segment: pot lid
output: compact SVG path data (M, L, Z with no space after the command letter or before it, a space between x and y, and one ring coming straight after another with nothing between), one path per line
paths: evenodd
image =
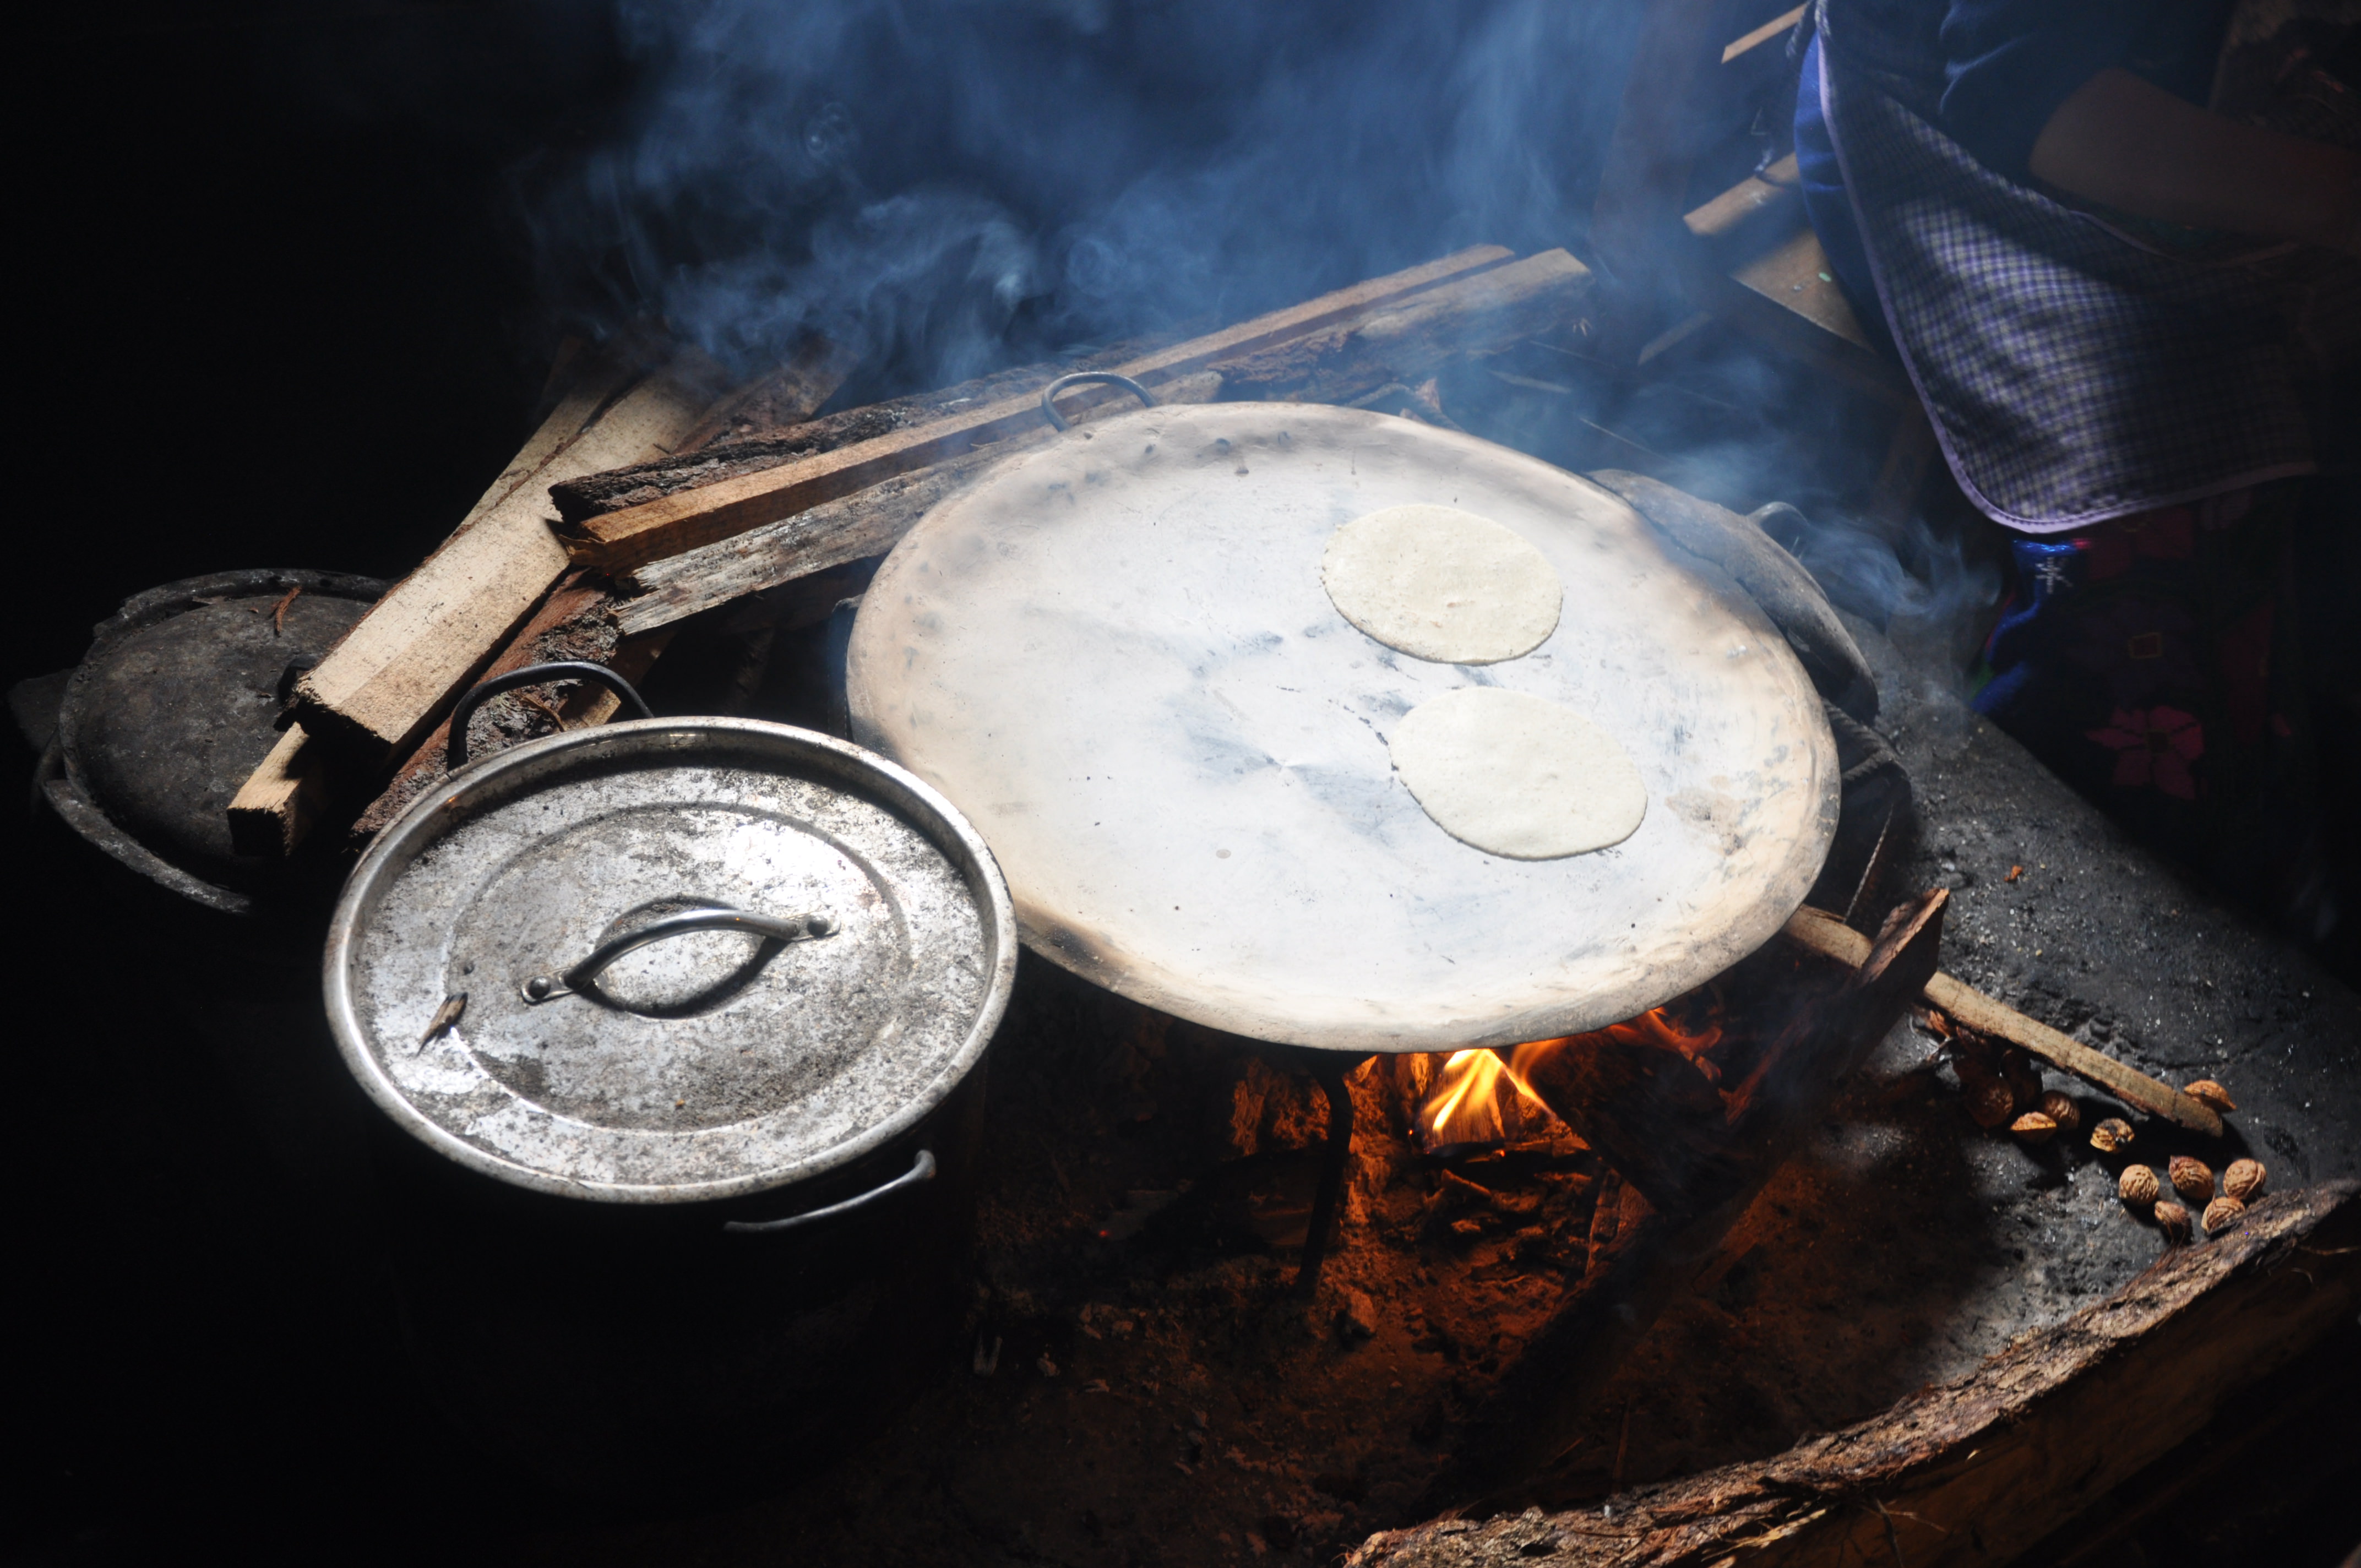
M64 776L52 798L74 828L120 861L195 899L230 910L247 907L247 893L286 868L280 861L235 853L225 815L230 800L278 742L282 679L290 666L307 666L345 634L383 591L377 579L314 571L257 570L221 573L170 584L135 597L93 630L93 643L67 686L57 721Z
M872 1152L917 1124L979 1060L1005 1006L1016 959L1006 892L982 841L939 795L892 764L829 737L748 719L649 719L547 738L480 762L398 818L356 867L332 924L324 977L330 1017L346 1061L371 1096L404 1128L465 1166L522 1186L609 1201L680 1201L752 1193L817 1175Z
M1424 1051L1550 1037L1623 1020L1706 981L1766 941L1800 904L1825 858L1839 805L1839 768L1818 696L1784 640L1733 582L1681 564L1624 500L1571 474L1492 444L1385 415L1309 405L1242 403L1150 409L1107 419L1005 463L928 515L895 549L864 598L849 652L848 693L858 737L925 777L979 824L1007 876L1027 944L1076 972L1151 1006L1259 1040L1360 1051ZM1436 696L1478 685L1546 698L1603 729L1637 766L1648 805L1638 829L1610 848L1544 861L1490 854L1446 832L1395 773L1390 748L1407 714ZM1340 526L1391 507L1454 508L1506 527L1539 551L1565 589L1556 629L1525 655L1480 665L1428 661L1388 647L1342 616L1323 583L1323 555Z

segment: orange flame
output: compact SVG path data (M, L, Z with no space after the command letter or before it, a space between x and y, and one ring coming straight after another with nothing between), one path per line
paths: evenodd
M1505 1079L1516 1092L1520 1111L1526 1116L1554 1119L1532 1084L1532 1075L1541 1063L1557 1051L1610 1042L1677 1051L1710 1080L1719 1084L1719 1071L1707 1056L1724 1037L1717 1007L1702 1025L1686 1025L1661 1007L1587 1034L1521 1043L1502 1053L1487 1047L1454 1052L1443 1065L1425 1098L1421 1115L1428 1135L1439 1143L1483 1141L1502 1133L1500 1113L1495 1109L1500 1081ZM1452 1128L1473 1136L1449 1136Z

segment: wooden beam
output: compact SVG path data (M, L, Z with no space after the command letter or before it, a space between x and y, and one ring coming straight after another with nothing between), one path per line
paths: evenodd
M2217 1113L2202 1102L2015 1010L1942 972L1930 978L1922 993L1924 1002L1979 1033L2016 1047L2117 1097L2129 1105L2209 1136L2220 1137L2225 1129ZM1842 962L1857 965L1866 958L1871 944L1836 916L1806 905L1792 917L1783 933L1788 939Z
M1797 5L1745 34L1724 48L1720 57L1722 65L1730 65L1755 49L1791 32L1806 12L1806 6Z
M1027 394L782 466L566 526L566 538L577 562L613 573L730 537L901 474L955 457L976 447L1039 427L1038 400ZM1154 353L1118 368L1149 386L1362 314L1419 291L1505 263L1512 254L1499 247L1481 247L1382 279L1375 280ZM1103 389L1075 394L1074 406L1086 407L1118 395Z
M1683 221L1691 236L1708 243L1719 242L1759 221L1782 214L1799 221L1802 215L1799 164L1792 152L1758 173L1752 174L1686 214Z
M2232 1398L2295 1361L2348 1321L2361 1304L2361 1200L2348 1180L2263 1198L2224 1236L2173 1250L2113 1296L2050 1328L2022 1336L1965 1377L1917 1392L1873 1420L1802 1442L1786 1453L1626 1493L1602 1509L1444 1519L1374 1536L1345 1560L1349 1568L1519 1568L1536 1560L1570 1568L1831 1567L1906 1563L1913 1568L1994 1568L2015 1560L2202 1431Z
M566 553L551 533L545 486L555 478L612 466L672 448L690 431L712 400L712 377L701 356L683 356L596 411L587 425L577 424L585 399L570 398L557 410L465 524L417 570L394 587L295 687L295 718L313 739L371 765L414 744L463 685L484 665L566 568Z

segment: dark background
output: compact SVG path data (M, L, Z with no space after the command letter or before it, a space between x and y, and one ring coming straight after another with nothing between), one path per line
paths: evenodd
M555 260L524 219L555 170L628 134L649 83L598 3L134 5L53 27L17 62L28 115L16 227L29 288L19 308L20 492L0 677L11 684L79 661L93 625L133 592L210 570L299 566L399 577L440 540L529 433L553 351L566 331L607 326L635 303L578 248ZM476 1555L471 1532L540 1505L515 1481L456 1457L406 1385L369 1247L363 1153L369 1113L350 1090L316 1025L316 938L159 955L183 937L81 844L17 808L5 842L19 931L7 957L16 1102L6 1214L16 1322L4 1554L60 1563L159 1563L231 1550L243 1561ZM1297 299L1362 274L1343 254L1274 283ZM1294 43L1353 26L1355 6L1301 6ZM1399 235L1402 265L1451 247L1411 225ZM1009 334L1008 357L1042 348L1039 308ZM1167 89L1175 115L1209 114L1184 80ZM886 149L923 175L923 137ZM1061 215L1018 190L1045 231ZM12 739L20 780L34 757Z

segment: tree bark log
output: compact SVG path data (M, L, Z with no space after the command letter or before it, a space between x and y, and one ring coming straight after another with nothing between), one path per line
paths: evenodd
M1964 1378L1919 1392L1872 1420L1804 1442L1784 1454L1629 1493L1598 1510L1500 1517L1483 1524L1453 1518L1374 1536L1346 1560L1356 1568L1474 1568L1534 1562L1639 1568L1698 1568L1728 1562L1750 1568L1903 1563L1913 1568L1962 1568L2009 1562L2203 1428L2226 1399L2302 1355L2361 1307L2361 1184L2350 1180L2260 1200L2233 1233L2169 1253L2110 1299L2015 1343Z

